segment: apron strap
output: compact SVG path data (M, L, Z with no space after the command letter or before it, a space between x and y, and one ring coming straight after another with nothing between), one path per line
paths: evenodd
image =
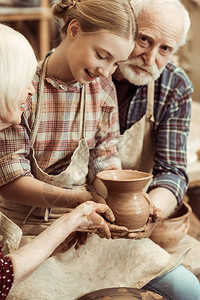
M41 68L41 77L39 85L39 91L37 107L37 113L34 125L33 131L30 142L30 146L33 147L37 134L40 122L42 109L42 97L44 89L44 84L46 72L47 63L50 56L48 56L44 61ZM34 211L38 208L33 206L34 207L31 207L23 222L23 225L27 223L26 222L33 211ZM49 210L47 207L45 210L44 220L48 222L48 218Z
M85 85L82 86L81 95L81 99L80 99L81 101L80 106L81 104L80 109L80 128L79 126L80 139L83 139L85 134L83 133L85 132L84 127L85 127L84 125L85 105L85 100L86 96Z
M42 109L42 98L44 89L44 85L46 72L47 63L50 56L48 56L43 62L41 69L41 74L39 86L38 101L37 112L35 121L31 138L30 143L31 148L33 148L37 134L40 122ZM80 130L79 128L80 139L84 139L84 124L85 104L85 85L83 85L81 91L80 102ZM26 224L27 220L32 213L34 211L38 208L36 207L31 207L22 224ZM45 209L44 220L48 222L49 215L51 211L51 208L47 208Z
M30 143L31 148L34 144L38 130L40 122L40 118L42 109L42 98L44 87L44 82L46 73L46 69L48 61L48 60L50 56L48 56L44 61L42 65L41 70L42 73L39 85L39 91L37 107L37 112L36 119L34 125L33 131L30 142Z
M150 82L147 87L147 103L146 114L151 116L150 120L153 122L154 122L154 95L155 85L154 81L152 82Z
M25 225L27 220L32 213L34 211L38 208L33 206L32 206L25 218L22 223L24 225Z

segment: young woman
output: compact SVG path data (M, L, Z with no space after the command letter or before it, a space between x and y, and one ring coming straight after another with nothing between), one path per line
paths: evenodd
M65 0L55 4L53 11L56 16L64 21L63 31L64 37L61 43L51 55L39 65L33 83L36 94L27 96L27 101L23 100L16 108L12 107L14 99L10 101L9 110L13 118L16 111L18 114L14 122L11 118L6 122L15 124L0 131L0 191L1 199L0 208L4 214L21 227L23 234L22 242L26 244L30 236L38 235L69 208L74 208L79 204L88 200L103 201L87 190L87 184L94 182L96 173L102 170L120 168L120 162L117 155L116 146L116 140L119 135L117 101L115 89L110 76L121 62L127 59L133 48L135 35L135 21L133 11L128 0ZM24 291L18 287L12 292L20 299L30 296L29 288L32 286L28 284ZM102 237L108 237L108 227L103 226L100 221L100 233ZM26 55L22 47L20 58L13 61L13 70L19 61L23 61ZM43 279L49 275L49 269L45 268L42 273ZM56 256L50 259L58 266ZM42 288L48 299L49 291ZM34 294L34 289L39 286L35 284L30 294ZM55 300L57 296L56 292L51 295ZM1 60L7 60L7 52ZM99 216L94 212L94 221ZM93 224L99 229L99 222ZM61 281L65 282L65 273ZM12 87L11 80L8 89ZM55 279L55 286L59 283ZM23 109L21 123L20 117ZM66 249L65 243L62 249Z
M115 90L110 76L121 62L127 59L133 47L135 32L135 24L133 12L128 0L84 0L78 1L64 0L54 5L53 13L64 20L63 30L65 37L61 43L56 49L38 68L33 82L36 93L32 96L28 96L26 103L22 106L23 110L22 122L17 126L12 126L0 132L0 157L2 165L0 172L0 192L3 198L1 204L4 213L21 227L24 233L31 234L33 229L29 224L36 223L39 228L38 218L42 224L54 219L67 208L74 208L79 204L91 199L92 195L87 189L86 185L94 181L96 173L102 170L120 168L120 163L116 149L116 139L119 135L117 103ZM21 54L21 60L25 59Z
M83 231L87 229L92 223L100 228L109 239L110 232L108 227L99 213L105 213L112 214L107 206L103 204L98 204L91 201L87 201L76 208L71 212L62 216L58 219L50 226L29 243L15 251L3 256L0 245L0 299L5 299L9 292L11 286L15 286L30 275L41 263L47 259L66 238L70 239L70 234L78 230ZM32 82L33 77L36 70L37 61L32 48L24 36L6 25L0 24L0 33L1 37L0 44L0 72L2 79L0 83L1 104L0 119L0 130L21 122L21 117L28 93L33 95L35 91ZM8 228L9 224L14 224L8 219L6 219L6 226L5 230L9 231ZM5 245L9 244L10 240L5 240L6 236L3 239L3 246L7 249ZM0 211L1 223L4 216ZM1 235L3 234L3 230L0 229ZM23 52L23 59L20 58Z

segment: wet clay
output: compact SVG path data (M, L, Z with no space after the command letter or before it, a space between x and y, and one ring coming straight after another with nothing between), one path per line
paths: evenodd
M106 200L107 204L112 210L115 216L115 224L125 226L130 230L142 230L146 223L149 217L150 207L149 203L147 199L143 190L148 182L152 176L151 174L134 170L106 170L97 174L97 176L105 185L107 189L108 193Z
M187 203L183 203L183 204L172 216L167 219L164 220L156 226L152 233L150 237L153 241L169 252L172 252L176 250L179 242L187 233L189 229L190 223L189 218L191 214L191 208Z

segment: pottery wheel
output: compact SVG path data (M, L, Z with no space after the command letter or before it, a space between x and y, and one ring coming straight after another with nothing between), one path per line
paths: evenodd
M85 295L75 300L134 300L138 299L147 300L164 300L165 298L158 294L150 291L140 289L132 288L124 288L121 287L117 288L110 288L98 290Z

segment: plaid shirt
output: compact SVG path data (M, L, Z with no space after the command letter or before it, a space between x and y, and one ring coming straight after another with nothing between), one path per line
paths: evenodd
M49 174L58 174L66 168L70 162L71 157L78 144L80 137L80 97L82 86L80 83L67 84L47 75L45 82L41 119L34 147L36 160L41 169ZM99 78L94 81L86 85L85 122L85 136L90 150L89 173L89 180L93 179L97 172L107 169L116 169L121 167L116 150L117 137L119 136L118 114L117 101L115 89L111 78ZM30 148L30 140L36 116L38 99L37 94L28 97L24 111L21 125L12 126L0 132L0 185L3 185L21 176L27 175L32 176L30 163L27 158ZM38 69L33 83L37 92L39 88L40 69Z
M153 174L154 175L150 190L156 187L163 187L167 188L173 192L177 198L179 205L181 202L188 184L188 177L186 173L187 158L186 154L187 138L189 129L191 110L191 94L193 91L193 87L191 82L183 70L172 63L168 63L165 68L160 77L155 83L154 114L155 122L153 128L153 134L156 148L155 152ZM139 86L132 90L132 97L128 98L129 103L128 114L126 118L126 129L129 128L143 116L146 112L147 86ZM120 122L125 119L123 114L127 114L124 108L125 103L119 99ZM121 132L124 132L123 124L120 124Z

